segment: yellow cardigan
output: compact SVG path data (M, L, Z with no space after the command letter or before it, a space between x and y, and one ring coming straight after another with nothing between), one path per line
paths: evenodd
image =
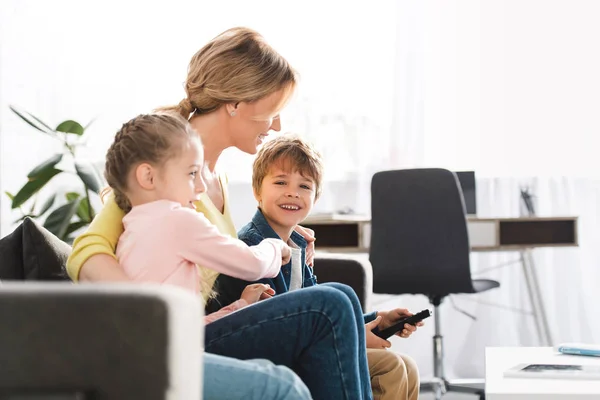
M124 229L122 223L124 212L119 208L111 194L99 214L95 217L85 233L81 235L74 241L72 252L67 262L67 273L73 281L77 281L82 265L92 256L98 254L106 254L116 258L115 253L118 240ZM200 200L195 204L198 212L202 212L206 218L218 228L221 233L237 238L237 233L230 214L226 176L220 176L219 179L223 193L224 201L224 212L222 213L215 206L206 193L202 194ZM211 288L218 276L218 272L200 267L203 281Z

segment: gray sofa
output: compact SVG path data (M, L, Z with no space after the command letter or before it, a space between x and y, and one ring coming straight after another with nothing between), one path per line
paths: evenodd
M203 310L197 297L182 289L133 284L101 285L40 282L1 282L0 290L0 399L7 400L41 399L66 400L144 399L149 400L176 399L181 400L200 399L202 387Z

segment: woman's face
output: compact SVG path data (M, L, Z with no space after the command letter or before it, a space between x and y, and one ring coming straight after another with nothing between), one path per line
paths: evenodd
M259 100L250 103L242 102L238 103L234 116L229 115L231 138L234 146L245 153L252 154L256 154L260 146L271 130L278 132L282 129L279 114L284 98L289 93L282 89Z

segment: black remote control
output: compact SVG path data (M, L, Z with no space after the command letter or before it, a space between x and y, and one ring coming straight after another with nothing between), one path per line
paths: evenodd
M426 309L411 316L403 318L393 325L387 328L373 333L383 339L387 339L396 333L404 329L405 324L409 324L414 325L419 322L431 316L433 311Z

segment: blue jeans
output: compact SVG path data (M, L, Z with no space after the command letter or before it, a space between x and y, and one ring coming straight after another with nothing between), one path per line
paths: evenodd
M260 359L244 361L212 354L204 353L204 368L203 399L208 400L226 399L231 400L310 400L311 396L309 390L295 373L285 366L277 366L269 361Z
M276 364L289 367L302 379L315 399L348 399L371 400L372 396L366 353L364 324L359 302L351 288L341 285L335 287L321 285L285 293L249 306L207 325L205 329L205 348L207 352L245 360L257 358L267 359Z

